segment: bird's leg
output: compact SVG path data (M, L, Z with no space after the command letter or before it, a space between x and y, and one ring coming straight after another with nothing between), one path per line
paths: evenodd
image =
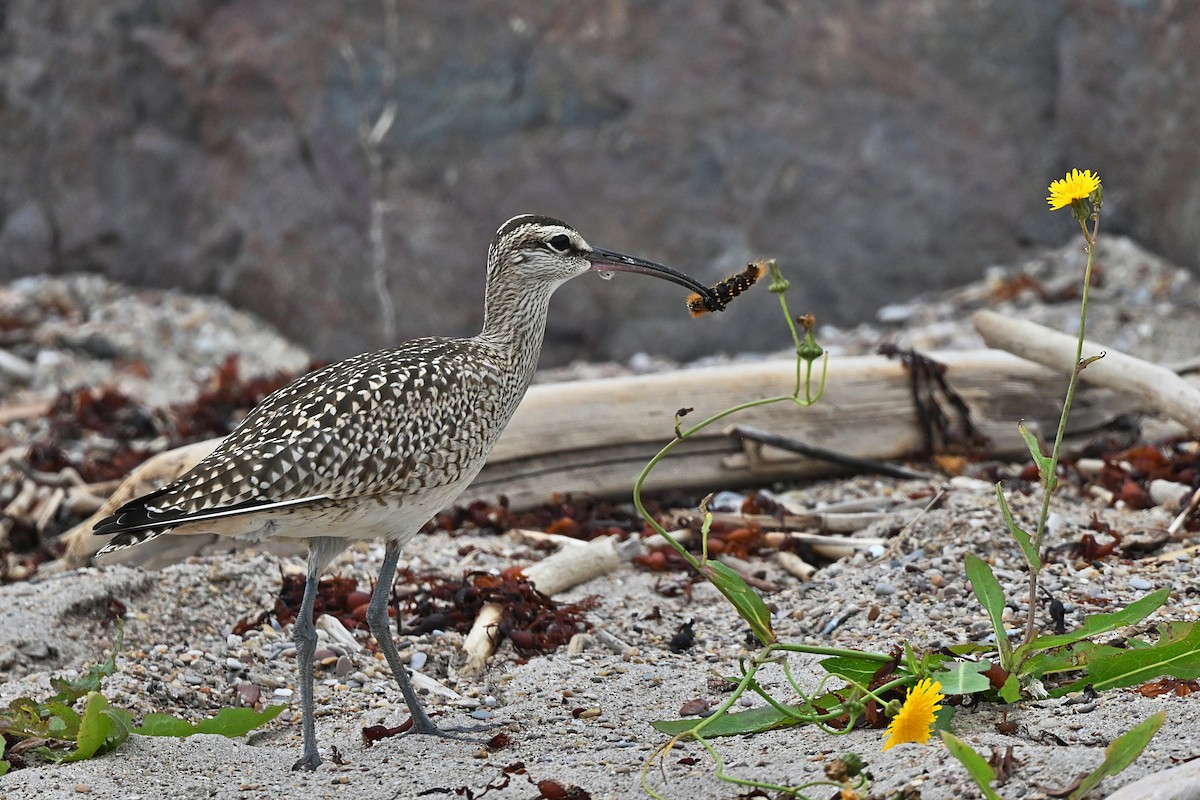
M314 609L320 576L336 554L344 548L345 540L334 537L315 537L309 540L309 549L306 568L306 581L300 609L293 627L293 640L296 646L302 710L303 756L293 766L293 770L303 769L314 770L322 762L317 748L315 729L313 660L318 637L314 621Z
M314 770L321 762L316 742L314 710L314 692L313 659L316 647L317 633L313 618L314 607L321 568L310 552L303 596L299 613L293 626L293 640L296 646L302 708L303 756L293 766L293 770L303 769Z
M367 621L373 635L378 643L397 682L410 712L412 723L409 733L433 735L448 738L462 738L449 731L441 729L432 721L424 710L413 687L407 670L400 658L392 639L388 611L389 600L402 544L394 540L389 540L386 545L382 568L368 607Z

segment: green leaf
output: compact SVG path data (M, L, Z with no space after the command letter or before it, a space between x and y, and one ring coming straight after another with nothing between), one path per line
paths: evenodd
M1200 624L1193 622L1183 638L1165 641L1149 648L1123 651L1111 657L1090 662L1087 667L1089 679L1096 691L1133 686L1166 675L1186 680L1200 677Z
M77 738L82 718L69 706L64 703L54 701L50 701L43 706L43 716L46 720L46 730L51 737L73 741Z
M0 776L2 776L9 770L10 766L8 762L3 757L6 747L6 741L3 736L0 736Z
M189 736L197 732L194 725L173 715L159 712L146 714L141 725L135 728L133 732L139 735L173 737L181 738Z
M950 668L942 672L930 675L931 679L942 684L942 692L947 695L968 695L987 690L991 688L990 680L982 674L992 666L986 662L955 662Z
M946 649L957 656L972 656L993 653L997 648L986 644L973 642L966 642L949 646Z
M1025 441L1032 458L1038 469L1040 479L1043 486L1049 492L1053 491L1057 481L1054 471L1054 460L1042 454L1040 445L1034 433L1021 421L1017 426L1020 434Z
M945 705L940 707L934 716L934 721L932 725L932 730L939 731L950 731L952 722L957 712L957 708L949 705Z
M113 714L120 709L110 708L107 698L99 692L88 692L88 699L79 722L79 735L76 741L76 750L61 758L62 762L81 762L99 753L106 753L114 749L131 736L126 719L128 715Z
M208 718L195 725L172 715L160 713L148 714L140 727L134 729L134 733L149 736L164 736L181 738L197 734L217 734L232 738L243 735L271 721L285 709L286 705L273 705L260 712L247 708L223 708L214 717Z
M882 665L876 656L859 658L851 656L833 656L822 660L818 663L830 674L841 677L852 683L856 683L865 687L869 685Z
M285 709L286 705L281 704L266 707L263 711L259 712L249 708L223 708L214 717L203 720L197 726L197 732L207 734L217 734L227 737L238 737L266 724L275 718Z
M720 562L708 561L700 569L701 573L732 603L739 614L749 625L751 629L760 642L765 645L774 643L777 639L770 622L770 612L762 598L732 569Z
M1007 672L1012 670L1012 648L1004 628L1002 618L1005 601L1002 588L988 564L972 553L967 553L965 560L965 570L977 598L990 617L995 634L1001 665Z
M1079 629L1068 633L1044 636L1039 636L1029 643L1019 647L1017 651L1018 661L1031 652L1053 649L1136 623L1148 616L1165 603L1170 593L1170 589L1165 587L1140 598L1119 611L1109 613L1088 615Z
M1137 759L1165 721L1165 711L1159 711L1110 743L1106 748L1104 761L1096 770L1086 776L1076 789L1069 796L1069 800L1080 800L1096 787L1106 778L1120 773Z
M1001 483L996 483L995 490L1003 517L1012 537L1016 540L1032 570L1035 574L1040 570L1042 565L1039 554L1030 534L1023 529L1017 524L1005 497Z
M1024 677L1039 678L1048 675L1084 670L1088 662L1104 651L1120 652L1118 649L1100 645L1085 640L1070 645L1032 654L1022 663L1020 673Z
M943 730L938 732L948 751L964 766L986 800L1000 800L999 795L991 788L990 784L996 777L995 772L987 760L966 743L951 733Z
M1003 684L998 693L1001 699L1010 704L1017 702L1020 698L1020 681L1017 673L1010 673L1004 684Z
M753 734L801 723L803 721L788 715L769 705L741 712L724 714L704 727L703 736L708 737ZM665 734L673 736L688 732L696 727L701 721L690 719L655 721L651 723L654 728ZM813 709L803 706L788 706L799 713L813 713Z

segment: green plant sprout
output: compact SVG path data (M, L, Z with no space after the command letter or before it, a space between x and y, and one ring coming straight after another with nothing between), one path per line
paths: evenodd
M635 482L632 499L643 520L731 603L762 646L756 654L739 662L739 675L725 678L734 687L731 695L703 720L680 719L652 723L669 738L642 764L642 787L657 800L665 797L648 782L656 759L665 771L666 757L679 741L696 740L714 761L716 777L736 785L803 798L814 789L838 787L843 798L862 797L870 780L857 757L849 758L858 767L792 787L729 774L711 738L751 734L798 724L810 724L831 735L846 735L869 712L892 718L885 748L903 742L923 743L936 728L947 751L963 764L986 798L999 798L990 785L996 775L985 759L949 731L955 708L937 705L943 698L957 696L998 703L1016 703L1024 697L1058 697L1090 686L1097 691L1132 687L1165 675L1183 679L1200 678L1200 622L1161 625L1153 642L1129 636L1126 648L1096 644L1094 637L1140 622L1164 604L1171 593L1167 587L1148 594L1117 611L1088 615L1076 631L1038 636L1035 616L1042 546L1066 424L1080 372L1099 356L1083 358L1084 325L1102 195L1098 176L1076 170L1050 186L1050 207L1071 207L1085 234L1087 253L1076 360L1051 456L1044 456L1033 433L1022 425L1020 431L1038 468L1044 492L1041 514L1032 535L1017 523L998 484L996 493L1005 524L1030 568L1029 611L1023 640L1014 648L1003 625L1004 593L989 564L974 554L966 555L965 572L996 633L994 644L966 642L932 653L918 654L908 647L890 654L782 642L777 638L766 603L732 568L708 558L708 537L713 517L702 501L701 556L694 556L649 514L640 495L651 470L676 447L704 428L744 409L786 401L805 409L819 400L824 391L828 360L813 336L814 319L801 317L802 337L783 297L789 286L773 259L765 264L796 349L796 381L791 394L748 401L720 412L689 428L681 425L690 408L676 413L673 439L650 460ZM1069 797L1081 800L1106 777L1120 772L1137 758L1166 718L1161 711L1111 742L1102 765L1082 779ZM795 680L787 659L789 654L816 655L826 674L814 689L807 691ZM765 690L759 671L778 670L799 702L784 703ZM739 712L730 711L746 691L760 696L767 706ZM822 358L821 376L814 381L813 364Z
M156 713L147 715L141 726L135 726L129 711L112 706L100 690L103 679L112 675L116 668L115 654L121 648L122 630L120 626L109 658L92 667L79 679L51 678L50 683L56 694L42 701L27 697L17 698L0 710L0 775L34 757L46 763L67 763L84 760L110 752L121 746L132 735L185 737L197 733L213 733L231 737L240 736L271 721L284 709L283 705L270 706L260 712L247 708L223 708L215 716L194 724L168 714Z

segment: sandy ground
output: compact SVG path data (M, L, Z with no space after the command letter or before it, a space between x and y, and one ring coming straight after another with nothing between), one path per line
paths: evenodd
M32 581L0 586L0 701L50 694L48 677L82 670L108 656L116 634L107 612L113 599L127 608L124 643L104 694L138 717L156 710L197 720L238 702L247 686L290 709L263 729L241 740L202 735L181 740L135 736L115 753L77 764L16 770L0 778L0 798L290 798L542 797L537 782L554 780L594 798L644 798L639 778L645 761L665 739L649 722L677 716L683 703L698 698L720 701L710 677L733 674L746 649L746 627L713 589L697 584L690 599L658 593L682 576L652 574L630 565L569 592L566 600L597 594L602 602L586 616L590 623L633 647L622 655L601 647L522 659L505 643L479 681L461 675L460 634L402 636L401 651L457 697L426 694L427 707L445 724L471 725L487 717L512 743L492 753L471 742L401 736L364 748L360 730L370 724L398 725L408 716L386 666L369 650L348 654L348 668L322 667L318 673L318 733L327 762L313 774L289 770L301 750L295 665L287 629L230 635L235 623L273 607L282 571L300 569L301 559L243 550L197 558L153 573L115 567L54 574L47 567ZM785 574L768 552L753 563L783 588L769 596L780 638L803 643L886 650L907 642L920 649L987 638L991 630L963 575L962 556L971 551L991 561L1012 602L1005 619L1015 630L1023 618L1024 575L988 482L959 481L947 487L944 505L905 527L882 554L825 562L808 583ZM1037 798L1099 764L1110 739L1161 709L1168 720L1142 757L1095 796L1200 755L1200 705L1194 696L1147 698L1128 690L1095 696L1023 702L1007 710L1016 731L999 732L1006 709L986 704L958 711L952 730L984 753L1012 745L1017 767L999 793L1006 798ZM791 784L821 778L823 763L849 749L867 760L880 799L908 786L924 798L977 797L963 769L938 746L904 745L882 753L882 731L857 730L837 739L805 727L716 742L731 774ZM1194 358L1200 284L1124 239L1102 240L1103 283L1095 288L1088 332L1103 342L1166 364ZM1082 258L1076 245L939 297L880 311L898 343L923 349L979 346L964 320L975 307L991 307L1069 331L1079 312L1069 287L1078 282ZM1045 570L1045 586L1067 605L1067 626L1078 626L1086 613L1112 610L1162 586L1173 588L1169 602L1131 634L1146 634L1164 620L1198 618L1200 583L1191 555L1164 556L1190 543L1174 542L1146 555L1113 554L1091 565L1060 557ZM540 556L512 538L469 534L418 536L403 556L408 567L453 575L526 563ZM1126 535L1166 528L1173 510L1118 511L1068 488L1056 497L1049 544L1076 541L1094 515ZM734 798L750 791L718 780L704 751L683 744L649 774L652 785L670 798ZM857 478L800 486L800 499L809 504L860 497L919 494L945 485ZM368 586L382 555L378 545L350 549L337 568ZM870 326L827 339L839 353L877 344L884 332ZM667 647L672 635L687 620L695 622L696 646L678 655ZM1039 497L1014 485L1010 500L1019 516L1031 520ZM817 659L795 656L791 667L804 680L818 680ZM1002 299L1027 274L1046 290ZM864 530L863 535L889 535L900 523ZM768 685L784 694L780 675L766 674ZM834 790L821 787L811 797L830 797Z
M458 634L433 634L401 639L402 650L427 655L423 671L461 695L456 702L430 696L428 704L448 724L471 725L484 715L513 741L495 753L469 742L401 736L364 748L361 727L402 722L406 711L382 661L365 651L352 657L362 685L337 679L329 669L318 672L319 737L326 756L336 747L344 761L306 774L289 770L300 749L298 698L287 697L297 678L285 630L230 637L231 625L272 605L281 569L299 566L298 559L245 551L197 559L151 574L124 568L81 570L0 589L7 618L0 647L44 656L21 658L0 690L0 701L48 690L47 678L104 658L115 634L104 613L112 597L128 607L124 648L104 693L137 716L152 710L172 711L196 719L234 702L239 682L259 685L264 700L291 702L290 711L244 740L201 735L183 740L135 737L113 754L74 765L17 770L0 779L0 798L156 798L172 793L183 797L240 798L353 796L364 800L440 796L536 798L539 780L579 787L593 798L642 798L639 776L646 758L665 740L648 723L675 716L683 702L699 697L720 700L708 678L734 672L745 647L745 627L712 589L698 584L690 601L656 593L657 576L628 565L565 596L601 595L588 620L636 648L623 656L602 648L523 659L503 645L480 682L458 676ZM948 491L945 507L919 517L878 560L862 555L828 564L807 584L785 574L767 557L759 565L785 588L770 596L780 636L791 641L880 649L907 642L921 648L985 638L989 628L962 575L962 556L968 549L992 560L1017 609L1009 612L1016 628L1023 577L986 485L961 481ZM997 732L1005 710L984 705L958 712L953 731L981 750L1013 745L1018 767L1001 792L1004 797L1039 797L1099 763L1109 740L1161 708L1169 720L1141 758L1104 791L1200 754L1200 706L1193 697L1145 698L1127 690L1099 696L1022 703L1008 712L1017 732ZM882 732L862 729L836 739L811 729L794 728L716 742L731 772L743 777L788 783L821 778L823 762L849 749L865 757L880 795L913 786L924 799L975 796L963 769L938 746L906 745L881 753ZM1068 604L1068 625L1079 625L1083 611L1117 608L1159 586L1173 586L1172 600L1146 624L1197 617L1200 585L1190 561L1108 558L1095 565L1058 563L1048 568L1046 586ZM508 537L420 536L408 549L409 566L451 574L508 565L531 554ZM650 774L653 785L670 798L737 797L740 790L715 778L712 764L696 745L683 745ZM1061 534L1076 533L1092 513L1127 531L1164 527L1166 511L1120 512L1067 495L1058 503ZM811 486L813 497L912 493L923 483L860 479ZM340 570L366 584L380 556L379 547L364 545L346 554ZM666 643L685 620L694 620L698 643L687 653L673 654ZM816 680L815 659L793 658L797 674ZM1032 513L1036 497L1014 496L1017 513ZM521 762L525 773L509 775L504 789L505 768Z

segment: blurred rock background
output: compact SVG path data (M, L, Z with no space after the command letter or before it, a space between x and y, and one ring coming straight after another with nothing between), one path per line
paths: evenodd
M824 322L848 324L920 292L966 282L1032 248L1063 244L1073 232L1067 218L1045 212L1045 186L1071 166L1097 170L1106 181L1106 230L1125 234L1194 271L1200 263L1200 102L1200 3L1104 0L925 0L919 3L744 1L452 2L395 1L395 36L389 37L387 0L0 0L0 280L40 273L97 272L135 285L215 294L263 316L319 357L333 358L420 334L473 334L482 320L483 260L491 233L509 216L528 211L561 216L596 244L662 261L714 281L756 256L777 256L799 288L795 311L814 310ZM641 350L686 359L716 350L778 349L784 333L746 307L771 303L765 291L714 322L689 323L680 293L667 285L622 275L610 284L579 280L558 293L543 364L579 358L624 358ZM378 295L370 234L372 205L382 211L388 307ZM364 149L360 122L374 123L390 98L396 117L374 149Z

